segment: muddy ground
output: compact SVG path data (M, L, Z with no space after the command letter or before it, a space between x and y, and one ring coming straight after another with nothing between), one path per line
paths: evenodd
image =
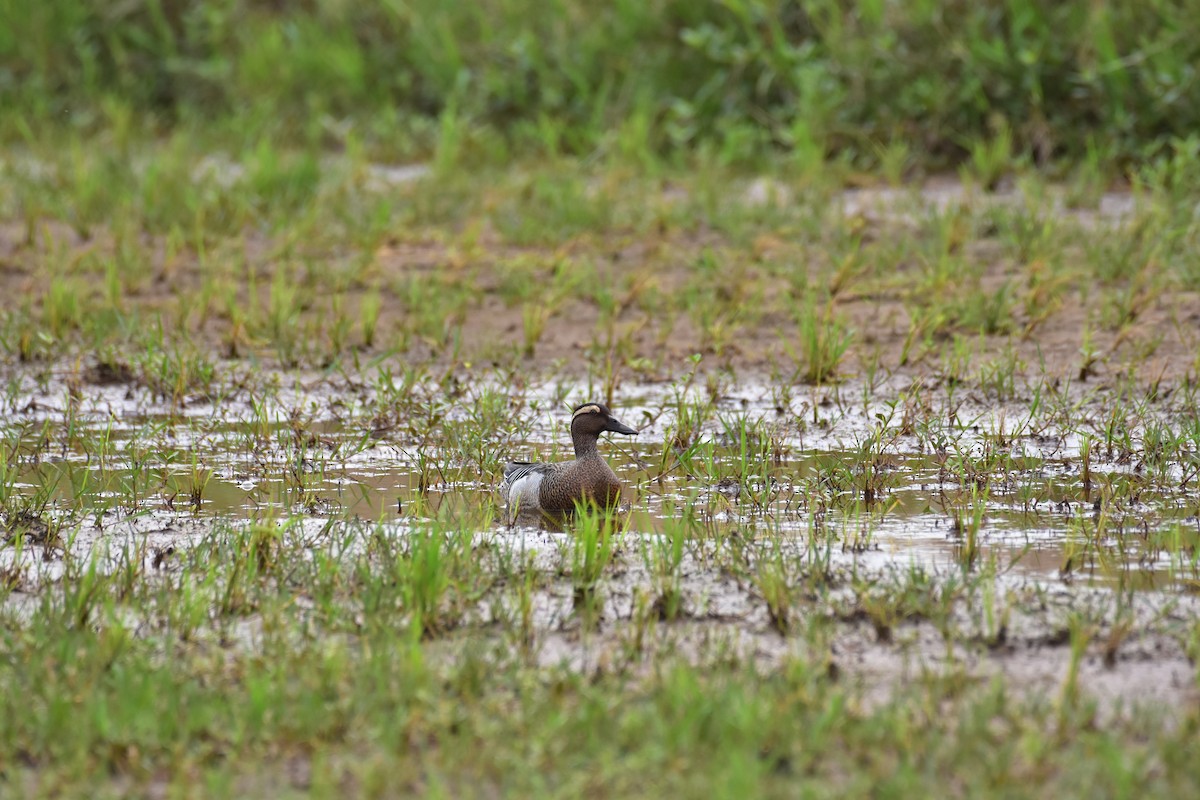
M563 457L562 404L601 390L595 374L601 311L589 300L567 298L550 316L533 352L513 357L507 345L522 336L523 308L501 298L496 262L530 256L587 265L587 279L618 287L616 322L626 341L624 378L609 382L615 406L634 416L644 435L637 445L607 450L627 486L630 525L601 583L597 610L581 614L578 584L569 577L570 535L504 523L494 467L469 470L451 445L433 446L422 456L442 460L448 471L431 480L417 463L418 439L406 433L404 413L374 408L371 372L276 371L269 352L250 342L238 359L216 361L227 393L219 404L203 393L166 400L121 359L87 353L67 362L4 364L4 379L12 386L5 435L27 470L16 491L33 496L45 463L87 461L69 438L37 441L38 430L76 414L85 428L161 426L151 442L200 451L215 476L207 498L194 509L178 510L179 486L154 483L143 507L69 516L53 537L17 556L10 542L3 559L11 609L33 614L39 593L61 579L61 560L123 548L153 582L184 568L189 547L270 507L298 516L314 548L340 528L376 522L399 538L440 506L493 509L497 522L471 532L482 558L496 550L531 560L541 576L533 599L533 622L521 647L536 664L591 671L652 669L655 653L679 653L693 661L736 660L767 672L816 641L830 674L861 687L866 703L885 703L891 688L917 679L981 683L996 680L1035 702L1052 702L1073 689L1069 676L1109 714L1146 704L1168 711L1196 708L1196 584L1160 553L1141 567L1163 580L1123 580L1138 570L1073 569L1062 545L1082 507L1072 493L1080 478L1078 431L1040 432L1042 450L1023 441L1048 505L1070 503L1056 518L1016 532L984 525L984 551L997 555L988 578L960 561L961 537L927 485L945 481L929 463L928 443L912 437L890 442L888 467L899 470L913 510L873 522L869 546L838 540L819 591L795 592L784 624L753 579L772 527L797 586L814 574L803 543L814 535L807 512L752 511L719 499L719 480L680 472L656 483L650 466L678 423L678 409L663 411L699 352L701 368L681 391L710 398L725 416L745 415L778 426L797 492L804 492L803 476L824 467L802 463L806 453L853 454L888 404L916 395L974 452L1021 415L1039 383L1062 388L1096 422L1129 386L1150 387L1167 425L1183 424L1196 412L1171 396L1194 377L1200 333L1200 295L1184 290L1156 293L1121 330L1094 330L1094 356L1080 354L1090 314L1087 286L1073 287L1050 314L1009 335L979 339L976 364L1005 355L1016 366L1013 394L1001 400L974 386L947 400L955 381L934 349L902 364L912 327L903 271L859 292L852 284L835 293L836 312L856 334L855 344L828 387L792 386L783 405L771 385L794 364L795 317L775 310L743 328L717 353L687 315L666 324L640 308L634 296L648 287L665 294L682 290L704 251L754 253L715 290L736 298L786 297L791 288L763 265L803 257L782 232L739 245L712 231L583 235L551 249L507 244L485 224L464 243L451 236L385 240L371 257L375 274L446 275L469 286L476 297L463 318L458 361L443 346L419 341L395 361L430 365L452 377L427 387L426 408L442 402L450 420L487 385L512 394L511 429L489 436L498 451ZM663 535L664 498L679 504L703 499L715 530L753 543L731 563L704 557L706 544L689 551L679 571L678 614L661 615L644 544ZM40 295L47 252L78 263L113 246L103 232L10 223L0 226L0 292L19 299ZM869 243L928 214L966 205L1017 203L1016 196L977 196L955 184L931 181L919 194L857 189L840 196L842 218ZM295 503L280 490L291 454L281 440L238 452L235 429L252 424L260 388L269 387L273 429L310 430L324 468L312 498ZM450 656L475 641L507 642L512 598L500 588L479 598L429 648ZM199 261L185 253L168 259L163 248L151 274L127 300L147 312L175 307L205 284ZM916 569L927 594L958 585L937 621L927 609L870 613L871 586L901 597ZM1141 501L1145 523L1197 529L1195 483L1162 500ZM983 291L1026 278L1029 272L985 239L966 242L967 257L985 264ZM249 233L237 246L265 293L277 254L267 239ZM1129 195L1108 195L1093 212L1074 212L1080 225L1120 226L1135 206ZM230 319L205 312L196 321L195 342L228 357ZM789 203L787 189L760 180L746 190L774 203ZM402 311L385 297L379 327L396 327ZM1119 477L1135 470L1116 459L1097 467ZM1014 510L1011 497L988 508L993 521ZM364 505L347 499L356 485L373 494ZM701 433L717 441L723 432L714 417ZM870 396L859 411L845 411L858 395ZM253 617L243 627L247 642L255 638ZM52 527L58 513L53 502L44 512ZM821 281L827 265L814 265L809 273ZM367 289L351 282L351 303Z
M934 346L905 354L912 334L912 286L924 265L916 255L900 261L895 273L841 281L830 261L836 254L790 241L786 228L742 241L700 223L687 230L609 230L570 237L553 246L513 245L485 217L451 227L384 238L369 255L368 279L334 280L354 309L373 283L385 287L378 328L383 331L400 328L408 312L401 298L389 295L390 280L402 276L465 289L473 299L446 322L462 330L457 350L445 342L414 341L402 358L410 363L452 366L465 360L540 376L557 373L578 377L600 368L605 354L605 326L618 333L621 360L634 366L641 380L671 380L685 370L693 354L703 355L706 370L723 369L761 379L790 372L801 349L794 311L802 302L794 281L779 277L779 264L807 273L810 290L833 291L829 312L855 334L838 374L850 378L867 370L909 380L946 371L941 358L952 333L938 332ZM1142 286L1160 267L1151 260L1130 286L1131 317L1117 329L1096 324L1101 287L1080 270L1046 313L1033 318L1017 306L1012 334L977 337L963 330L977 364L1003 355L1028 377L1105 382L1129 377L1169 387L1195 375L1200 344L1200 293L1180 286ZM1013 258L985 229L966 232L971 218L998 208L1033 215L1052 214L1066 230L1084 237L1092 230L1125 231L1135 240L1146 201L1126 191L1101 195L1091 208L1067 208L1054 192L1034 204L1015 189L988 194L943 176L906 189L851 189L816 211L858 239L866 260L858 269L871 273L871 244L922 236L929 219L962 219L962 242L952 246L971 263L982 266L978 289L986 294L1004 287L1033 294L1043 267ZM187 314L193 339L224 355L273 354L263 343L229 328L236 324L217 307L192 307L212 269L187 249L174 252L161 237L144 236L142 243L152 254L149 274L138 280L127 301L148 313ZM35 302L45 289L46 260L78 265L113 255L114 238L101 227L81 229L56 221L0 222L0 291ZM710 289L723 302L764 306L766 313L750 322L729 320L733 336L717 350L689 313L664 318L643 307L642 296L678 294L695 277L697 260L707 257L730 264ZM533 351L520 349L526 307L502 292L510 262L545 265L520 280L551 282L557 269L581 270L584 290L606 285L614 293L615 326L591 296L566 297L551 310ZM265 233L251 232L221 244L209 261L245 262L237 277L239 304L268 307L274 270L296 262L297 254ZM788 214L807 207L787 185L762 177L742 186L740 203ZM319 260L336 275L368 255L315 244L302 258ZM314 279L302 300L301 314L319 312L328 276ZM667 183L653 208L670 209L687 201L687 193ZM1064 253L1068 268L1089 258L1075 238ZM245 277L256 274L255 291Z

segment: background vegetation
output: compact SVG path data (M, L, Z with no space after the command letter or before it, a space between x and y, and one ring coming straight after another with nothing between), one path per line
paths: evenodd
M1039 0L809 0L617 0L613 2L504 0L464 3L425 0L276 2L268 0L133 0L124 3L0 1L0 136L12 141L48 123L88 131L133 122L162 129L188 122L237 136L271 135L290 142L337 145L349 135L382 153L407 154L431 149L448 120L467 129L482 154L504 157L514 151L584 153L632 142L664 155L706 147L738 163L778 150L835 157L869 168L896 142L912 150L919 163L940 168L964 158L972 140L1010 134L1016 151L1042 164L1084 158L1092 149L1114 164L1157 155L1176 137L1189 138L1200 126L1200 14L1193 0L1128 0L1050 3Z

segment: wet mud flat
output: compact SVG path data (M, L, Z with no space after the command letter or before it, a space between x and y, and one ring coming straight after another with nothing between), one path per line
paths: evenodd
M594 676L610 673L638 676L676 658L702 668L735 666L765 679L797 658L820 666L868 709L921 682L953 682L965 687L1001 686L1018 701L1039 704L1094 703L1101 720L1152 708L1172 720L1200 702L1195 680L1196 596L1153 590L1122 592L1106 587L984 570L971 574L883 557L857 557L832 544L824 554L796 541L713 546L687 544L675 570L665 573L662 536L623 532L603 559L603 572L593 577L586 567L588 557L570 535L529 528L470 536L444 532L438 549L470 563L420 616L399 604L391 621L399 628L422 625L431 664L455 664L465 651L495 650L530 666ZM17 577L13 558L5 558L5 617L19 625L57 604L95 559L148 593L196 590L194 576L212 573L214 559L262 557L237 527L159 513L90 530L83 528L72 544L95 539L82 558L25 543L26 562ZM290 596L290 622L340 640L361 628L363 613L360 597L340 596L331 622L328 597L317 597L306 580L313 557L334 562L350 588L349 574L367 564L384 569L369 553L380 536L389 538L399 561L421 558L430 546L425 534L398 523L369 525L309 520L272 533L275 563L266 571L283 580L279 589ZM250 654L261 650L270 623L251 609L222 608L223 594L214 594L188 640ZM166 622L152 607L128 610L124 622L137 635L157 638Z
M510 520L495 489L503 459L569 457L563 409L589 389L561 384L502 385L498 375L456 376L457 397L431 379L389 395L378 376L275 375L179 405L123 384L16 383L23 405L8 417L5 469L6 535L0 558L5 614L19 625L72 601L86 624L89 601L74 594L81 581L145 597L184 593L196 603L190 636L253 652L262 645L265 621L243 597L267 586L286 597L294 623L318 636L354 637L369 615L357 590L384 576L419 587L393 598L391 625L416 631L434 662L482 649L544 669L637 675L670 658L697 665L735 664L765 677L799 658L822 669L870 708L917 681L1003 687L1033 703L1095 702L1104 716L1152 705L1171 716L1195 706L1200 527L1195 406L1189 394L1150 398L1127 389L1034 384L1000 398L923 378L802 389L786 396L769 384L739 379L627 385L613 403L642 433L634 442L601 444L627 488L624 506L616 517ZM175 611L159 600L123 610L129 631L155 637Z

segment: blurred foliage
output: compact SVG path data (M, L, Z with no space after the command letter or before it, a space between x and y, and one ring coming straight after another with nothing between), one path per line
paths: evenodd
M445 119L491 133L506 148L584 152L632 137L656 154L704 145L733 162L778 149L870 162L881 145L904 140L925 164L959 163L973 142L1010 130L1016 152L1038 162L1082 158L1088 147L1100 146L1110 161L1157 155L1169 141L1200 128L1200 10L1192 0L1068 0L808 0L616 0L612 2L504 0L449 4L440 0L303 0L125 0L121 2L0 0L0 105L16 113L0 124L0 136L10 139L52 121L89 130L127 116L164 128L192 120L312 142L354 131L364 141L436 139Z

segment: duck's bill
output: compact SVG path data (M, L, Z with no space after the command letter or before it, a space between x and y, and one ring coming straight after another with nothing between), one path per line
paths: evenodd
M606 430L612 432L628 435L636 435L640 432L627 426L615 419L610 418L607 425Z

